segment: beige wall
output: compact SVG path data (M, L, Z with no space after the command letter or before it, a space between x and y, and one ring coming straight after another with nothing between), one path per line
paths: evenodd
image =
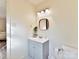
M25 0L8 0L7 5L7 22L10 26L9 20L13 21L11 23L11 25L14 25L10 27L14 29L11 30L11 39L8 34L8 37L7 44L8 42L7 47L7 58L10 59L28 59L27 56L28 58L27 53L27 42L28 44L27 40L29 37L29 36L28 32L32 34L32 31L31 33L32 29L31 31L32 27L36 24L35 21L35 17L34 10L33 6L32 6ZM10 51L10 44L11 46L11 52ZM10 52L11 54L11 55L10 57ZM10 32L9 33L10 35ZM12 40L9 40L10 39Z
M8 16L11 16L16 19L20 21L20 20L25 24L27 28L31 30L31 26L32 28L34 24L35 26L35 19L36 21L35 17L35 13L34 15L35 9L37 11L46 7L47 9L47 7L51 9L53 14L50 16L52 17L54 22L55 22L54 28L52 29L56 32L53 34L58 35L60 35L58 37L63 37L61 38L60 39L67 44L71 45L72 46L77 47L77 0L50 0L46 2L43 2L43 3L36 6L35 7L30 5L27 1L23 0L8 0L7 6L8 4L7 8L8 14L7 12ZM51 18L50 23L52 20ZM60 38L56 38L58 39ZM52 36L52 33L51 34Z
M0 0L0 15L1 17L5 17L6 15L6 0Z
M5 18L1 17L0 18L0 32L1 32L5 31L6 26L6 22Z
M37 6L36 9L39 10L44 8L48 8L53 11L51 12L53 13L51 17L53 18L50 20L50 22L53 21L55 22L55 24L53 28L49 34L50 35L52 39L51 38L52 41L57 40L63 42L63 43L77 48L77 41L78 43L77 34L77 0L50 0L48 1L43 3Z
M10 16L15 19L12 20L18 19L16 20L23 22L21 23L25 24L27 29L30 30L31 30L34 25L36 24L35 21L36 20L35 17L34 10L33 6L29 4L26 0L8 0L7 5L7 14L8 18ZM29 32L30 32L30 31L29 30Z
M14 22L18 24L20 22L24 25L25 25L24 29L25 31L25 26L27 31L25 33L27 34L25 35L22 36L25 37L25 39L19 38L20 39L14 38L13 38L13 42L11 39L12 43L10 44L14 44L10 47L12 48L14 49L10 50L12 51L12 59L19 59L23 58L21 59L28 57L26 56L27 52L26 54L27 47L25 47L27 44L25 40L28 39L29 35L28 37L29 34L26 33L29 32L32 34L32 27L36 25L35 11L37 11L44 8L48 8L52 11L52 15L49 17L48 18L50 23L50 27L46 34L48 34L48 35L50 42L50 55L51 55L55 52L51 52L53 51L53 47L55 47L60 44L60 45L65 44L72 46L77 48L77 40L78 42L77 35L77 0L47 0L44 2L38 5L34 6L33 6L30 4L29 4L27 0L7 0L7 17L12 17L8 19L11 19L12 21L16 20L19 22ZM16 32L18 32L17 34L19 35L20 32L21 35L21 37L24 31L22 30L21 31L17 31L17 28L18 30L23 29L22 28L22 27L18 25L17 27L16 25L15 27L16 31L15 29L15 33L13 37L15 36L16 36ZM9 44L10 42L8 39L7 42L8 44L7 45L9 48L8 49L10 48ZM23 47L21 48L20 46L22 45ZM15 44L16 41L17 46ZM21 28L19 29L18 27L19 27ZM12 47L16 47L17 48L15 48ZM19 45L19 49L18 47ZM9 55L8 53L7 55ZM22 34L21 33L22 31ZM14 52L15 51L17 52ZM20 53L17 53L18 52ZM18 56L15 56L16 55Z
M56 40L60 40L66 43L67 44L71 45L72 46L77 47L77 39L78 41L77 36L77 0L47 0L44 2L34 7L35 6L30 5L27 1L23 0L8 0L7 5L7 12L8 16L11 16L16 19L23 22L23 24L25 24L28 30L31 30L34 25L36 24L35 19L36 21L35 16L35 11L37 11L44 8L51 8L49 9L53 12L52 13L51 17L47 17L50 19L50 22L53 22L54 20L55 23L54 28L50 30L54 31L52 32L54 33L49 33L49 35L51 35L55 37L56 36L55 40L56 38ZM53 23L50 25L52 26L53 24ZM53 38L52 40L54 40Z

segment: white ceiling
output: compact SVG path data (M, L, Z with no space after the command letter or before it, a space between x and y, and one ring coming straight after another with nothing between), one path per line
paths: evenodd
M0 0L0 15L1 17L5 17L6 9L6 8L5 4L7 4L5 2L7 1L5 0Z

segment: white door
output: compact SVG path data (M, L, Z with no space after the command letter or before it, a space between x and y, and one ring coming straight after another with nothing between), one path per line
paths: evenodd
M22 25L19 21L15 21L17 20L15 19L10 18L11 21L8 23L10 25L9 29L11 29L10 34L9 32L10 36L10 38L8 35L9 40L8 38L7 41L8 45L7 43L8 48L7 46L8 52L7 54L10 54L8 55L7 56L7 59L28 59L27 56L27 37L28 39L27 32L29 32L25 30L28 30L23 26L25 25Z

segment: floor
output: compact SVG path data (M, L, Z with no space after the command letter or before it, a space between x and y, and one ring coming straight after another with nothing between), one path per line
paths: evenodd
M0 40L0 59L6 59L6 42L1 42Z

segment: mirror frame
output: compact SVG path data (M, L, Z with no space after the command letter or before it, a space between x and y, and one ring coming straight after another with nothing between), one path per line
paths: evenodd
M49 22L47 18L44 18L39 20L39 29L43 31L44 31L48 30L49 26ZM46 29L42 29L40 26L41 24L42 19L43 21L45 20L46 24L45 22L46 26L45 24Z

